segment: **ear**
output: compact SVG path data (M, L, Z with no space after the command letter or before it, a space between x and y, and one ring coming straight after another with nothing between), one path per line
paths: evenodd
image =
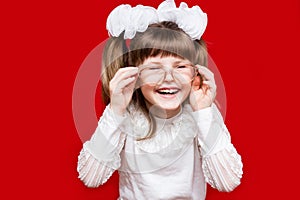
M192 89L195 91L199 90L199 89L201 85L201 80L200 76L195 76L195 77L192 83Z

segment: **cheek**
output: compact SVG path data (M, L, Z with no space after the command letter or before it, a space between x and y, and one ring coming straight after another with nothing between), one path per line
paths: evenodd
M182 93L184 97L187 97L190 93L192 87L191 84L185 84L187 85L182 85Z
M152 99L153 92L155 87L147 84L145 84L140 87L142 88L140 88L143 95L145 99L149 101L150 100Z

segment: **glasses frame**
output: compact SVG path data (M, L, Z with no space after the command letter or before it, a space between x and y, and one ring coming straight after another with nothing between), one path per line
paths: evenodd
M177 80L174 75L174 70L177 69L173 67L169 70L166 70L167 67L163 65L141 65L137 68L139 68L138 73L139 78L141 76L141 72L146 69L154 66L157 66L162 67L160 68L164 70L164 76L158 81L155 83L159 83L166 79L168 73L170 73L173 79L176 80ZM189 83L193 81L195 77L199 74L198 69L194 64L190 63L182 63L179 65L177 65L177 67L179 66L188 65L192 67L194 71L192 72L194 73L193 76L189 82Z

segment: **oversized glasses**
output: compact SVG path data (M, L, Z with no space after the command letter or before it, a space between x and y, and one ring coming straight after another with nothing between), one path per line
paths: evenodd
M193 65L189 63L185 63L183 64L179 64L172 67L166 67L162 65L158 64L143 65L139 67L139 79L140 83L138 84L157 84L165 80L168 74L170 74L174 80L182 84L186 84L191 82L195 77L197 74L197 68Z

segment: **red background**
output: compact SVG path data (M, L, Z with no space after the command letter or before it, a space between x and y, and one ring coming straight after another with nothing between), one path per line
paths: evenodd
M2 183L0 195L10 199L116 199L118 195L118 178L116 172L106 185L96 189L88 189L77 179L76 164L78 154L82 146L73 121L72 110L72 90L77 71L84 59L92 49L108 37L105 28L106 18L111 10L121 3L128 3L134 6L139 3L157 7L161 1L129 0L102 2L98 0L32 1L19 1L1 2L1 76L0 80L1 94L1 175ZM299 176L298 151L298 129L299 95L298 70L300 66L299 53L300 2L295 0L277 1L262 1L258 0L246 1L238 1L186 0L190 6L198 4L208 15L208 27L203 37L209 44L209 52L219 68L225 85L227 97L227 112L226 123L232 135L232 140L242 157L244 165L244 174L241 185L231 193L220 193L208 187L207 200L220 199L229 200L246 199L293 199L297 193Z

